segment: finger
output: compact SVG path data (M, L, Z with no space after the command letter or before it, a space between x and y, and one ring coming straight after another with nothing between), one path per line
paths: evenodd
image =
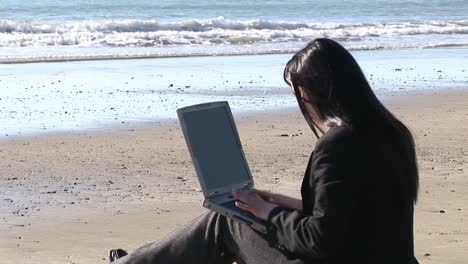
M240 194L241 193L233 193L233 197L237 200L236 203L242 202L240 203L246 204L248 203L246 198L245 196Z
M256 193L260 196L266 198L270 197L272 194L271 192L264 190L256 190Z
M276 203L277 195L277 194L267 191L262 190L258 192L257 192L260 197L266 201L270 202L271 203Z
M241 200L241 196L242 197L240 192L233 191L232 194L233 197L238 200Z
M254 189L256 190L254 191L260 195L262 195L266 193L268 192L265 190Z
M245 197L246 192L245 194L245 192L233 191L232 193L233 197L237 198L241 197Z
M258 202L266 200L260 196L260 195L255 192L249 192L251 193L247 193L246 196L250 204L252 202Z
M236 199L248 204L251 203L253 198L255 198L256 194L252 192L235 192L233 195Z
M250 212L252 209L249 205L238 201L236 201L235 205L239 208Z

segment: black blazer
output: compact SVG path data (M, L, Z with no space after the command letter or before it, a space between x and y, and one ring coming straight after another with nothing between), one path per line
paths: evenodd
M267 225L267 234L270 245L275 247L293 259L304 259L307 263L376 264L413 264L418 262L414 258L413 235L413 201L404 201L395 195L392 185L381 175L385 175L373 161L375 157L367 151L366 145L371 143L357 137L350 129L342 126L332 128L319 139L308 163L301 190L304 211L300 212L289 208L277 207L269 214Z

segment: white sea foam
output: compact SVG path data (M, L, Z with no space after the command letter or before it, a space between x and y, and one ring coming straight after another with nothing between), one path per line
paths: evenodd
M49 23L34 21L22 21L0 20L0 47L62 46L93 47L161 47L179 45L212 45L223 44L230 45L266 43L303 42L318 37L327 37L350 43L369 40L378 41L380 46L387 48L386 38L402 37L426 35L468 35L468 20L389 23L362 23L358 24L328 23L298 23L264 20L248 20L244 21L230 20L220 17L215 19L203 20L190 20L171 23L167 22L163 23L156 20L104 20L58 23ZM459 45L460 41L456 43L444 43L444 45ZM431 44L421 43L422 47Z

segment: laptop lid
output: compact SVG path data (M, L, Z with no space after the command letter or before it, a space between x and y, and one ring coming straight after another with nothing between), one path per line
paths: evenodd
M184 107L177 110L179 121L204 195L207 198L242 188L253 186L253 180L241 144L238 133L228 102L222 101L195 105Z

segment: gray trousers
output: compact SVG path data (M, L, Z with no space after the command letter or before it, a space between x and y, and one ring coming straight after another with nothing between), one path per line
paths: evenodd
M200 216L184 226L159 240L141 247L132 252L128 255L117 260L111 263L120 264L159 264L163 263L172 264L184 263L197 264L230 264L234 262L241 264L267 263L270 264L276 263L299 264L305 263L301 260L288 260L286 256L276 249L269 246L263 234L257 232L253 230L247 225L243 224L221 215L213 212L209 212Z

